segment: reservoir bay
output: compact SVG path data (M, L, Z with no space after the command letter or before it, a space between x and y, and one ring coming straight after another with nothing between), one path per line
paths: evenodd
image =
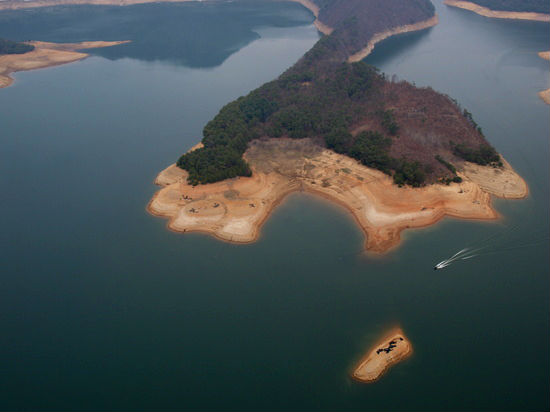
M281 74L319 39L311 14L297 4L261 2L158 4L123 7L77 6L0 13L0 37L49 41L132 40L132 45L93 50L90 58L70 65L16 74L14 86L0 90L1 281L0 409L5 410L475 410L548 410L550 381L549 248L549 224L549 109L536 94L550 85L548 66L536 53L548 49L549 24L493 20L435 2L441 24L429 30L387 39L365 60L387 73L448 94L473 113L488 139L528 183L531 195L525 200L497 200L494 204L503 217L497 222L444 221L426 229L405 232L402 245L380 257L362 253L364 236L346 211L312 195L294 194L278 207L262 229L258 243L237 246L198 234L179 235L166 230L164 220L148 215L144 208L156 189L155 175L200 139L202 128L225 104ZM402 328L414 347L414 354L373 385L362 385L349 378L354 365L381 334L395 325ZM494 236L494 253L452 265L442 271L432 271L433 265L474 242Z

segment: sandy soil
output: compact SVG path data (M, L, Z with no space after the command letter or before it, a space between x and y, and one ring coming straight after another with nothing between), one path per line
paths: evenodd
M389 333L376 345L372 349L361 361L352 374L352 378L364 383L372 383L376 381L392 366L408 357L412 354L412 346L400 329L396 328ZM389 352L382 351L379 349L388 348L391 342L396 346Z
M550 105L550 89L548 89L543 91L542 91L538 93L539 97L546 103Z
M106 42L102 41L75 43L52 43L35 41L29 43L35 46L34 50L28 53L20 54L0 55L0 88L6 87L12 84L13 80L9 75L15 72L39 69L68 63L80 60L87 57L88 54L77 51L77 50L112 46L127 43L127 41Z
M375 34L371 39L365 48L354 54L349 57L347 61L351 63L361 61L371 53L377 43L382 41L391 36L409 32L422 30L434 26L438 24L438 17L437 14L431 18L421 22L413 24L401 26L390 30Z
M245 155L253 170L252 177L231 179L226 181L193 187L186 183L187 173L173 165L161 172L154 183L163 187L154 196L147 208L152 214L169 218L168 227L177 232L205 232L224 240L241 243L252 242L258 238L260 227L273 209L291 192L304 191L316 194L343 206L350 212L366 235L365 249L374 252L384 252L400 243L400 233L405 229L422 227L433 224L446 216L470 219L496 219L499 215L491 208L491 195L509 198L521 198L527 195L527 185L506 162L503 169L484 168L466 163L461 174L464 180L461 184L433 185L416 189L396 186L390 177L376 170L365 167L349 157L337 154L318 145L310 139L280 139L254 140Z
M531 20L533 21L550 22L550 14L527 12L519 12L497 11L492 10L469 1L450 0L446 0L443 2L447 5L464 9L471 11L483 16L493 18L510 19Z

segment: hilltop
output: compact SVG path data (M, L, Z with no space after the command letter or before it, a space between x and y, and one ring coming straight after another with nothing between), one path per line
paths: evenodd
M190 184L206 184L238 176L251 176L250 168L242 157L250 141L264 137L319 138L329 149L353 158L365 165L379 170L393 177L395 183L420 186L425 183L459 181L454 164L465 159L479 164L499 166L501 161L495 150L487 143L479 127L468 112L462 109L450 98L427 88L417 88L406 82L393 83L373 67L361 62L351 64L343 62L319 64L315 57L319 48L324 48L324 39L298 63L276 80L225 106L220 112L204 129L203 148L184 155L178 160L178 166L188 171Z
M455 163L466 160L483 165L502 166L500 157L487 141L470 113L451 99L428 88L417 88L406 82L393 83L373 67L361 62L349 63L349 59L367 44L379 33L404 25L414 24L434 18L434 9L429 1L381 0L362 1L318 0L319 8L316 12L321 23L331 28L331 34L325 36L292 67L277 79L226 105L204 129L202 142L204 147L180 157L176 165L188 171L190 184L207 184L239 176L250 176L252 172L243 155L251 141L265 137L318 138L330 149L353 158L365 165L379 170L391 176L398 185L408 184L417 187L427 183L442 182L460 182Z

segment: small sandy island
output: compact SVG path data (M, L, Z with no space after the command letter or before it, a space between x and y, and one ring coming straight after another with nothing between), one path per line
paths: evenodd
M550 105L550 89L546 89L538 93L539 96L545 103Z
M36 41L28 42L36 48L34 50L23 54L18 54L0 55L0 88L7 87L13 83L13 79L9 75L15 72L39 69L74 62L88 57L88 54L80 52L77 50L114 46L129 42L127 41L115 41L113 42L99 41L76 43L53 43Z
M527 20L545 22L550 22L550 14L530 12L495 11L472 2L456 0L445 0L444 4L451 6L460 8L471 11L475 13L483 16L492 18L511 19Z
M524 198L528 192L527 186L506 161L504 167L499 169L467 163L456 165L464 182L447 186L438 184L420 188L398 187L391 178L381 172L364 166L353 159L326 149L311 139L297 139L279 138L252 141L244 156L253 170L253 176L236 178L211 184L194 186L187 184L187 172L173 165L161 172L154 182L162 187L148 204L149 213L169 218L168 228L178 232L205 232L224 240L241 243L252 242L258 238L260 227L273 209L291 192L304 191L318 195L345 207L353 216L366 235L366 249L373 252L385 252L399 243L401 230L434 224L445 216L470 219L496 219L499 215L491 208L491 195L507 198Z
M372 383L378 380L390 367L407 358L412 354L412 346L400 329L396 328L390 332L387 336L378 343L359 364L352 374L352 378L364 383Z

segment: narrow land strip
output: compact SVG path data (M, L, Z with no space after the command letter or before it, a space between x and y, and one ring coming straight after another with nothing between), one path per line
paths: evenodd
M77 50L114 46L126 43L129 41L115 41L111 42L101 41L74 43L54 43L34 41L29 43L36 47L34 50L23 54L0 55L0 89L9 86L13 83L13 79L10 75L15 72L33 70L65 64L81 60L90 56Z
M325 35L329 35L333 32L333 28L332 28L325 24L320 21L318 17L319 16L320 8L310 0L289 0L300 4L311 11L315 17L314 24L319 31Z
M28 1L14 0L8 0L0 2L0 10L13 10L33 8L58 6L63 5L101 5L126 6L160 2L157 0L32 0ZM175 3L193 1L200 1L198 0L162 0L162 2Z
M484 7L472 2L457 0L444 0L446 5L468 10L485 17L505 19L514 19L535 21L544 22L550 22L550 14L530 12L497 11Z

